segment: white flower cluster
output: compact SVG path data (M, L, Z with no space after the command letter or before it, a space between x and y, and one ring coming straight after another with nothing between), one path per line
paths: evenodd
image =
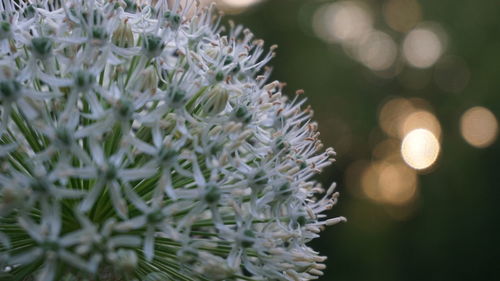
M68 0L0 1L0 280L58 280L311 280L321 275L325 259L306 245L324 226L343 221L343 217L328 219L321 213L334 205L337 197L332 187L326 191L310 178L331 163L332 149L322 152L315 123L310 121L312 110L300 108L304 101L297 96L289 102L281 92L283 85L277 82L266 83L270 70L265 66L272 57L274 46L268 53L247 29L233 25L225 32L211 6L203 8L193 1L178 1Z

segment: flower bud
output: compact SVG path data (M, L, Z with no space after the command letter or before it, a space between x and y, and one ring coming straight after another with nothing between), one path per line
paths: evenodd
M171 91L169 95L169 100L172 106L177 109L181 108L185 103L186 101L186 94L183 90L177 89L178 90Z
M164 17L167 22L175 29L178 28L181 22L181 16L177 14L168 11L164 13Z
M252 190L256 193L260 192L268 183L268 176L264 170L259 170L249 177L249 183L248 183Z
M38 38L33 38L31 41L31 49L36 58L42 59L46 59L51 54L53 46L53 43L51 39L47 37L36 37Z
M135 268L136 268L138 263L138 258L136 252L132 250L119 249L117 252L115 263L116 268L121 271L122 271L127 274L134 272Z
M117 102L115 108L114 107L115 112L114 113L118 120L126 121L133 117L134 110L133 105L130 101L124 98Z
M225 77L225 74L223 72L219 71L220 72L217 72L215 76L215 80L219 82L223 81Z
M138 7L136 3L134 2L136 1L126 0L124 1L126 5L125 10L126 12L133 13L137 10Z
M88 72L80 70L81 71L77 71L74 75L74 84L77 90L84 92L87 92L91 88L95 81L95 76L92 74Z
M229 91L225 88L217 84L209 90L207 94L203 97L202 102L203 108L203 112L209 115L215 115L223 111L226 107L228 101L229 95Z
M152 93L155 93L157 89L159 80L158 76L154 67L150 66L140 72L138 81L137 82L137 90L141 92L145 92L148 91Z
M210 185L206 187L206 192L204 196L206 203L210 204L214 204L218 202L220 200L221 196L219 189L215 186L214 185Z
M248 229L243 232L243 237L240 242L242 247L246 248L250 248L254 244L255 238L256 237L254 232L252 230Z
M21 84L18 82L14 80L6 80L4 81L0 81L0 103L7 102L12 102L16 100L20 96L21 88Z
M92 39L91 41L93 45L100 46L104 46L108 40L109 36L105 29L102 27L93 27L92 32Z
M216 59L219 54L219 48L218 48L213 47L208 49L207 48L206 53L210 58L215 59Z
M234 120L245 124L250 122L252 118L252 116L251 114L245 106L238 106L233 110L232 115Z
M9 38L11 34L11 27L10 23L6 21L2 21L1 23L0 21L0 40L3 40Z
M160 55L163 50L165 46L165 44L163 43L161 38L152 34L147 34L143 39L143 50L145 54L149 57L156 57Z
M59 147L67 148L71 146L73 140L73 136L72 136L70 131L67 129L63 127L58 127L60 128L56 128L55 133L55 139Z
M134 44L134 40L133 33L130 26L126 21L122 21L114 32L112 38L112 42L117 46L123 48L128 48L133 46Z
M34 5L30 5L32 4L26 6L23 12L24 17L28 19L34 17L34 16L36 12Z

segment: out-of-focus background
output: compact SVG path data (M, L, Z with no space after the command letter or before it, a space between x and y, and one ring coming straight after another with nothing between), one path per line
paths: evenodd
M342 0L219 0L219 6L232 15L227 17L245 25L269 45L278 44L277 56L272 63L274 67L273 79L288 82L287 91L291 96L298 89L304 89L320 126L321 137L326 146L333 146L338 154L336 164L323 172L319 179L326 184L336 180L342 198L330 215L345 215L350 222L329 228L311 245L328 257L326 274L321 280L345 281L468 280L500 280L500 145L497 137L500 112L500 2L492 0Z

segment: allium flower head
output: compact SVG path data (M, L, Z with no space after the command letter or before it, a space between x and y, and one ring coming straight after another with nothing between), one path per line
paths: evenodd
M331 163L332 149L321 152L316 123L310 121L312 110L301 108L305 100L296 95L291 101L282 92L283 84L267 81L271 71L265 66L273 56L274 47L266 51L261 40L255 40L249 31L239 26L221 27L212 6L202 8L194 1L51 0L23 1L3 0L0 6L0 280L58 280L309 280L321 275L325 258L305 245L325 226L342 221L343 217L328 219L321 213L334 205L337 197L332 187L326 191L311 178Z

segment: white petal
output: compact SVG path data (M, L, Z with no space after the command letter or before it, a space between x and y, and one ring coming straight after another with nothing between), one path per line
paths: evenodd
M114 247L124 247L122 246L129 247L136 247L140 245L142 240L139 237L131 235L116 235L111 238L110 237L109 243Z
M37 75L40 79L41 80L50 85L54 87L65 87L70 86L74 83L72 79L55 77L54 76L50 76L41 71L39 71L38 70Z
M127 215L128 211L126 203L121 194L120 187L116 182L112 182L110 186L109 187L109 192L113 206L118 215L123 219L127 219Z
M77 268L84 270L91 273L96 269L87 262L78 256L68 251L64 250L58 252L59 257L65 262L76 267Z
M149 209L145 202L143 201L141 197L139 197L136 193L130 186L128 183L125 183L123 189L124 187L124 192L127 197L135 206L137 208L143 212L147 212Z
M111 50L119 55L126 57L129 57L134 56L139 54L141 50L142 49L138 47L128 48L121 48L114 45L112 45L111 48Z
M147 221L145 216L137 216L139 217L135 217L132 219L121 222L116 225L114 229L117 231L123 232L127 232L136 229L143 227L146 223Z
M101 192L104 185L104 181L100 180L99 181L95 183L91 190L80 204L79 208L82 212L86 212L90 210L93 206L99 195L101 195Z
M24 216L20 217L18 217L18 221L20 226L24 228L32 238L38 242L41 242L43 239L40 227L36 224L29 218Z
M150 166L148 167L144 167L133 169L128 169L119 171L118 175L120 179L124 180L125 181L131 181L149 178L153 176L157 171L157 168L154 168Z
M38 259L42 255L43 251L39 248L34 248L29 250L18 255L14 256L9 259L9 263L13 265L23 265L28 264Z
M96 169L95 167L85 167L81 168L68 168L66 173L74 177L82 179L90 179L95 178L97 174Z
M66 198L70 198L74 199L75 198L79 198L85 195L86 193L85 191L79 190L68 189L60 188L53 188L55 195L56 198L61 199Z
M65 236L58 240L60 245L64 247L66 247L74 245L80 242L84 237L89 235L89 232L85 230L78 230L65 235Z
M90 138L89 144L92 158L95 162L96 163L101 166L105 164L104 157L104 152L100 143L94 138Z
M38 111L37 111L28 103L23 99L19 99L17 103L17 107L21 110L28 120L32 120L39 116Z
M142 152L152 155L154 155L157 153L157 149L149 144L138 139L134 137L131 137L126 140L132 145L136 147L135 148Z
M108 55L107 62L111 65L118 65L123 63L123 60L122 60L117 57L111 52L109 52Z
M152 261L152 260L154 256L154 226L150 225L148 225L147 230L145 236L144 247L143 249L145 257L148 262Z

